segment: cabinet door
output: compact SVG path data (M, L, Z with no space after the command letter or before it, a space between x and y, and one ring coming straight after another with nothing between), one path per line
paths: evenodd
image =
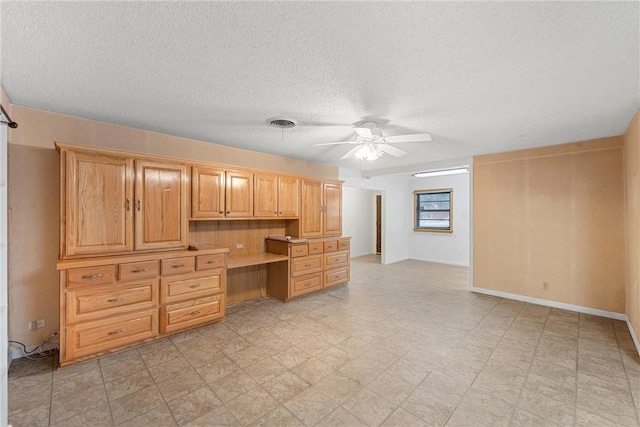
M255 217L278 217L278 179L275 175L261 174L256 174L254 180L254 211L253 213Z
M135 234L135 250L142 250L187 247L188 220L187 213L187 169L185 165L137 160L136 165L136 197Z
M279 177L278 182L278 216L288 218L297 218L299 215L299 180L295 178L285 177Z
M97 154L66 152L65 197L63 209L66 213L63 231L64 251L65 256L120 252L133 250L133 161L130 159Z
M321 236L323 233L322 227L323 209L322 203L323 199L322 194L323 183L320 181L314 181L302 180L302 200L301 223L301 237L306 237Z
M225 193L224 188L225 175L224 170L200 167L193 166L192 170L191 191L192 189L191 214L191 218L204 218L208 219L215 218L224 218Z
M226 198L225 202L227 218L249 218L253 217L253 174L246 172L226 171Z
M324 235L342 235L342 213L341 209L342 203L342 189L341 184L325 183L324 186L324 225Z

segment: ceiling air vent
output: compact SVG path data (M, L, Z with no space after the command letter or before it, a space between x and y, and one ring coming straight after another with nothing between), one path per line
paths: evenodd
M272 118L274 119L269 119L268 122L271 126L278 128L291 128L295 126L295 122L293 120L281 118Z

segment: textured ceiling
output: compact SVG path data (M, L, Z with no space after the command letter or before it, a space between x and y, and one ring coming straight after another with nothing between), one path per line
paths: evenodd
M395 145L411 154L397 159L387 155L375 162L376 169L622 134L639 106L640 15L638 2L245 2L1 2L1 80L7 94L14 104L265 152L359 169L363 167L359 159L338 160L351 146L309 147L314 144L355 138L350 127L364 120L376 120L387 135L430 132L433 142ZM284 117L295 119L299 126L284 131L266 125L267 118Z

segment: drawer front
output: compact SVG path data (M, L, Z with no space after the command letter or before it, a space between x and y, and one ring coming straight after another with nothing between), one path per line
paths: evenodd
M338 250L349 250L350 248L350 240L338 240Z
M322 254L324 249L323 250L323 246L324 246L322 242L317 242L315 243L309 243L308 247L308 251L309 255Z
M116 283L116 265L105 265L105 266L101 266L78 268L67 270L67 288L73 288Z
M119 264L119 276L118 274L119 281L126 281L135 280L143 278L151 278L159 275L159 261L155 260L153 261Z
M216 296L192 301L186 303L169 306L161 308L161 333L167 333L174 332L178 330L207 323L224 317L225 309L224 295L221 294Z
M338 250L338 246L337 241L327 241L325 242L324 243L324 252L333 252Z
M161 278L161 304L163 304L200 297L213 295L224 292L224 286L222 278L222 269L211 270L209 275L196 277L188 276L165 278Z
M158 286L159 280L155 279L131 284L117 285L105 287L71 290L66 293L67 323L73 323L115 315L136 310L152 308L157 304Z
M313 273L322 271L322 255L312 255L307 257L299 258L295 258L291 260L291 276L294 277Z
M308 245L294 245L292 246L291 247L291 258L301 257L309 255L308 254Z
M325 268L330 268L348 264L349 262L349 252L345 251L340 252L336 252L324 254L324 262Z
M200 255L196 257L196 270L200 271L203 270L208 270L220 268L224 267L225 263L225 254L210 254L208 255Z
M291 279L291 297L302 295L307 293L322 289L322 273L315 273L317 274L308 275L295 278Z
M158 335L158 309L152 309L106 319L67 326L66 331L66 360L107 351L153 337Z
M324 287L326 288L342 284L348 282L350 278L350 268L347 266L325 271L324 274Z
M169 275L183 273L187 273L195 271L195 257L182 257L180 258L165 259L161 261L161 269L162 275Z

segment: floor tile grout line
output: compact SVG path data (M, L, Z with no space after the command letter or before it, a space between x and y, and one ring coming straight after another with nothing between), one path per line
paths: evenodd
M614 332L616 339L617 348L619 357L623 367L627 381L627 383L630 393L632 402L634 407L636 417L636 421L640 426L640 412L639 407L640 402L637 402L635 397L632 391L631 382L629 378L629 374L623 359L619 341L618 340L618 333L616 329L615 330L615 325L612 324L613 328L614 328ZM640 378L639 381L640 383Z

